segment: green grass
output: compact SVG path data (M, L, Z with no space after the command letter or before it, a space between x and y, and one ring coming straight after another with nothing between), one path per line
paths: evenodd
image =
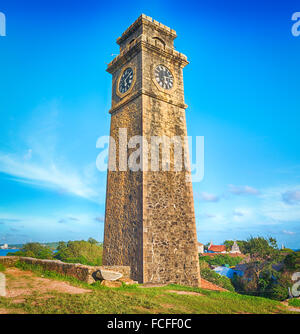
M15 265L16 268L23 270L27 270L31 271L39 276L61 281L66 281L72 284L72 285L86 288L90 288L92 286L88 284L77 279L73 277L60 274L54 271L50 271L46 270L41 266L37 265L33 265L18 261L17 261Z
M54 272L45 271L41 267L19 263L18 262L17 267L24 270L32 270L36 275L58 280L66 281L75 286L83 287L91 292L83 294L72 294L53 292L47 292L47 299L44 295L37 292L29 296L24 296L23 302L15 303L7 298L0 297L0 309L5 308L14 313L51 314L54 313L65 314L128 314L147 313L151 314L155 313L164 314L203 313L207 314L240 313L289 313L288 309L279 302L263 298L242 295L232 292L223 292L206 290L177 285L170 285L162 287L150 288L142 288L138 285L127 286L123 284L123 286L118 288L109 288L102 286L99 282L89 285L74 278L61 275ZM178 291L197 292L197 295L177 294L169 290Z
M290 299L289 302L288 302L290 306L300 307L300 299L298 299L292 298L294 299Z

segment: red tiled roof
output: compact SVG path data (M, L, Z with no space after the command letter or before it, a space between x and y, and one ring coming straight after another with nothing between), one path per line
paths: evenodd
M212 245L207 249L210 251L219 252L226 251L226 246L224 245Z

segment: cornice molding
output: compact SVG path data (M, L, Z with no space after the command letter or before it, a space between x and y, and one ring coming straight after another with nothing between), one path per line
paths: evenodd
M172 61L178 63L182 68L189 64L185 55L171 48L166 47L164 48L159 47L153 43L151 43L149 39L142 35L138 39L133 42L132 45L128 45L119 55L108 64L106 71L112 74L113 73L129 60L136 54L144 49L149 50L157 54L168 58Z
M140 90L134 92L130 94L130 95L126 97L108 111L111 115L116 114L119 110L132 101L142 95L145 95L156 99L172 105L176 106L180 108L186 109L189 107L184 103L183 103L169 99L157 94L151 92L144 89L140 89Z

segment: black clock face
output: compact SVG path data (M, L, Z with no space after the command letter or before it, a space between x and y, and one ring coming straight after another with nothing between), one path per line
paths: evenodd
M126 92L130 87L132 83L133 79L133 72L132 68L128 67L123 73L119 83L119 90L122 94Z
M155 70L155 78L158 83L162 88L167 89L171 89L173 86L173 76L171 72L163 65L158 65Z

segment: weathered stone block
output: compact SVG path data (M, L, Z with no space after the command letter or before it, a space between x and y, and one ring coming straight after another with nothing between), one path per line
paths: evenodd
M118 272L101 269L94 274L96 278L100 280L115 281L119 279L123 276L122 274Z

